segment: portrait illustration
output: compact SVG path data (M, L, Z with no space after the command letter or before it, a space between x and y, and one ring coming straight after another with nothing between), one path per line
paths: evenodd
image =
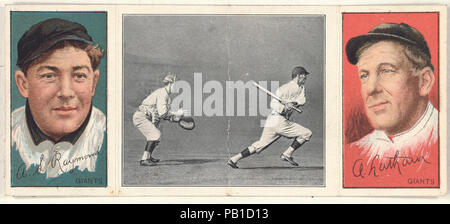
M439 170L439 54L439 12L431 13L343 13L343 20L343 128L344 138L343 167L344 188L436 188L440 187Z
M11 187L46 186L106 186L106 34L106 12L11 12L10 17L11 24L10 57L11 79Z

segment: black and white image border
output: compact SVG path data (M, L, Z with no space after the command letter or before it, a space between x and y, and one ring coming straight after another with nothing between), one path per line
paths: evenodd
M290 14L276 15L183 15L123 14L122 19L122 162L122 187L211 187L282 186L325 187L325 62L326 16L321 14L301 15ZM292 69L302 65L308 72L304 86L306 103L300 107L301 113L294 111L288 121L298 124L312 132L310 138L291 154L298 166L282 160L279 156L294 143L295 138L280 137L261 151L239 161L237 170L227 165L227 161L259 140L266 125L266 119L272 112L270 103L273 97L255 86L253 81L275 94L279 87L292 81ZM132 118L143 102L152 92L165 87L167 76L177 77L173 89L178 94L170 94L170 111L184 110L185 115L194 117L195 125L194 130L184 130L175 122L161 119L157 128L161 134L152 152L152 157L161 160L148 166L141 162L148 147L146 136L135 126Z

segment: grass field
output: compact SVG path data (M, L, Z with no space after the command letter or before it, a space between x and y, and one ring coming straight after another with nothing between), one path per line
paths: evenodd
M154 157L161 159L157 166L149 167L143 167L138 164L142 155L145 144L144 138L128 119L125 119L124 128L123 169L123 186L290 186L294 185L309 186L319 186L324 184L324 178L322 138L313 138L294 153L294 158L300 163L300 167L293 167L288 163L280 160L279 156L289 145L293 141L282 137L260 154L256 154L242 160L238 163L239 169L232 169L225 163L229 157L240 151L259 138L262 130L257 124L258 120L254 117L246 118L196 118L196 129L189 131L183 130L173 123L164 123L161 129L163 133L162 141L154 152Z

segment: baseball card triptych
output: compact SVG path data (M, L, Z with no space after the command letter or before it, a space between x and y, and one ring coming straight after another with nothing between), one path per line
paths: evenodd
M73 196L80 197L99 196L112 197L133 196L166 197L319 197L368 196L443 197L447 191L447 7L439 5L363 6L332 6L166 5L12 5L3 8L4 31L1 73L1 142L2 146L0 190L4 196Z

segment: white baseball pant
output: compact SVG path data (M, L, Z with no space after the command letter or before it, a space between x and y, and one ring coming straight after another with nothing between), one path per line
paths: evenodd
M147 117L144 113L140 111L136 111L133 115L133 123L144 136L146 137L147 141L160 141L161 136L161 132L160 131Z
M304 127L299 124L293 122L278 114L272 114L267 117L264 129L261 136L259 140L253 143L249 148L250 152L255 152L260 153L276 140L282 136L289 138L296 138L296 140L300 142L302 141L307 141L311 138L312 134L311 130Z

